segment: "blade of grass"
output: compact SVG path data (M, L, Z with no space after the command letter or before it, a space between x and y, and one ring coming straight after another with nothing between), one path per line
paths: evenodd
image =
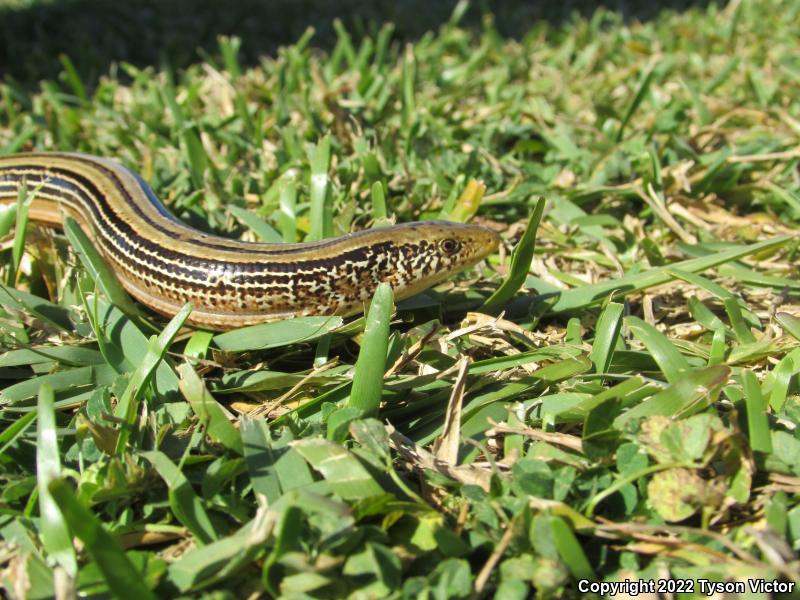
M0 238L4 238L11 230L16 220L17 209L16 205L10 204L0 205Z
M800 341L800 318L786 312L778 312L776 315L776 320L781 327L788 333L797 340Z
M563 563L569 570L575 579L597 580L597 578L593 569L580 543L572 530L562 518L550 515L549 519L552 539L555 543L558 553Z
M122 600L156 600L155 595L144 584L144 579L126 556L115 540L104 528L91 511L83 506L64 480L57 479L49 483L48 488L70 529L83 543L86 551L94 561L113 595Z
M89 104L89 98L85 87L76 68L68 56L63 53L59 55L59 61L64 69L67 83L81 103L85 105Z
M328 169L330 165L331 145L331 140L330 136L324 136L308 153L308 158L310 165L310 229L306 239L310 241L317 241L331 236L333 231L332 218L332 207L330 202Z
M341 326L344 320L340 317L314 316L310 317L300 317L265 323L242 328L216 335L213 340L217 347L228 352L237 352L275 348L300 343L306 343L317 339Z
M255 492L264 496L269 504L273 505L284 494L276 472L275 465L277 461L276 453L273 448L268 426L262 419L253 419L244 415L240 422L240 431L247 467L250 474L250 479Z
M38 412L32 411L15 420L0 433L0 459L10 461L13 459L5 452L12 446L18 442L36 418Z
M644 99L652 84L655 72L655 67L651 66L644 74L635 94L622 119L616 137L616 142L619 143L622 141L625 129L636 111Z
M19 189L16 206L16 225L13 244L12 245L12 260L7 273L7 285L12 286L15 284L25 247L25 241L27 234L27 230L29 209L36 192L34 189L29 195L27 184L24 179Z
M389 325L394 306L391 286L383 282L376 290L368 311L365 330L361 347L354 371L352 388L347 406L358 410L364 416L373 416L377 413L381 398L388 346Z
M595 330L595 339L593 343L590 358L594 366L595 373L601 374L607 372L612 360L614 349L617 344L622 325L622 316L624 307L621 303L609 302L599 317Z
M63 330L68 330L72 328L69 311L62 307L38 296L0 284L0 306L13 309L33 316L56 329Z
M275 517L275 513L270 512L256 517L244 525L235 533L206 545L189 550L169 566L166 579L182 592L199 591L236 573L251 561L256 553L263 550L265 539L272 531Z
M189 363L185 363L179 366L177 370L180 376L180 390L205 429L205 431L211 440L240 455L244 453L241 437L226 415L224 410L209 392L203 382Z
M681 380L690 369L688 362L667 337L650 324L635 316L630 316L625 319L626 325L634 336L642 343L659 366L662 372L669 383L676 383Z
M666 283L675 279L670 271L676 268L689 272L700 272L730 261L734 261L753 254L776 250L791 240L791 236L782 236L745 246L722 251L710 255L692 259L642 272L626 275L618 279L585 286L567 291L555 293L557 300L551 308L551 312L558 313L582 309L600 302L613 292L621 295L625 295Z
M486 191L486 185L481 181L470 179L461 195L457 199L452 211L442 217L452 221L461 222L466 222L476 214L480 206L480 203Z
M228 212L232 214L238 221L253 231L260 240L267 243L282 243L283 237L271 226L252 212L241 207L231 204L226 207Z
M752 450L769 454L773 451L769 425L766 411L767 407L758 381L754 373L749 369L744 369L741 373L748 428L748 437Z
M355 456L340 445L328 440L317 438L307 438L294 442L292 445L314 469L320 472L336 494L344 500L352 500L366 498L383 494L383 489Z
M184 355L193 358L203 359L207 355L208 349L213 339L214 335L211 331L195 331L188 341L184 350Z
M120 455L125 449L130 431L130 426L134 423L138 408L138 400L141 393L150 380L156 369L166 353L174 338L191 312L192 306L186 303L167 325L159 336L151 336L146 353L142 361L132 375L114 411L115 416L123 421L123 426L118 437L115 452Z
M719 327L713 331L714 333L709 354L708 366L724 363L725 355L727 349L726 338L726 333L724 327Z
M723 302L726 311L737 339L743 344L752 344L757 342L756 338L751 331L744 319L740 305L736 298L726 298Z
M416 119L415 83L416 75L416 63L412 44L406 44L402 66L401 84L402 96L402 116L404 131L407 133L411 131L412 125Z
M41 385L49 385L55 392L60 392L91 385L97 386L108 385L113 382L117 374L113 369L105 364L100 365L83 367L65 370L30 378L7 387L0 392L0 404L16 404L35 397Z
M40 517L39 523L42 543L48 555L53 559L73 578L77 573L77 562L68 527L58 506L49 491L48 484L61 476L61 463L59 453L54 405L54 396L53 389L45 383L39 389L37 409L38 415L36 465L38 497Z
M724 384L728 381L730 370L727 366L716 365L685 373L678 381L625 412L615 419L614 428L622 430L627 422L645 417L656 415L675 417L699 410L713 402Z
M721 328L724 330L726 327L722 320L714 314L711 310L706 307L704 303L694 296L687 298L687 305L691 316L696 321L711 331L715 331Z
M512 254L509 274L498 289L488 298L480 311L490 314L497 314L503 307L525 283L533 257L537 230L542 217L546 201L541 197L534 207L523 235Z
M775 413L779 413L783 407L786 400L792 378L800 371L800 348L796 348L782 358L772 371L773 379L773 383L769 398L769 405Z
M297 217L296 210L297 190L296 175L294 170L290 170L281 177L280 183L278 223L281 231L283 242L288 243L293 243L297 242L297 225L296 221Z
M219 537L205 509L201 500L195 493L189 481L179 468L173 464L167 456L159 451L147 451L139 454L151 463L164 481L168 488L168 499L171 510L180 523L184 525L192 534L201 546L211 543Z
M153 326L143 319L138 309L119 281L112 269L102 257L75 220L67 216L64 221L64 232L72 245L90 276L97 284L109 301L117 307L141 328L153 330Z
M372 216L376 227L387 225L387 210L383 183L380 181L375 181L371 188Z

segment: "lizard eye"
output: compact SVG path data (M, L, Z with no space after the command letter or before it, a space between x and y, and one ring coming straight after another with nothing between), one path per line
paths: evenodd
M448 238L440 241L440 247L443 252L448 255L451 255L457 252L461 247L460 242L454 239Z

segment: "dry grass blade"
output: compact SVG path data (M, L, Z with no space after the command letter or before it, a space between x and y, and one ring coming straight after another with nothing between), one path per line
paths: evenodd
M461 442L461 423L463 399L466 386L469 361L468 357L462 357L458 363L458 370L449 401L445 413L443 431L433 444L433 454L437 459L452 465L457 465L459 449Z

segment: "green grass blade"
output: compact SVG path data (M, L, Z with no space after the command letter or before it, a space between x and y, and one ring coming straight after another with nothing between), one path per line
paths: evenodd
M408 132L416 119L415 78L416 80L416 64L413 47L410 43L405 49L402 67L401 83L402 97L402 113L404 130Z
M264 547L264 532L259 531L257 521L253 520L241 527L236 533L200 547L191 549L170 565L167 574L167 580L181 591L200 590L224 579L235 573L249 563L257 552ZM270 529L269 521L261 524L269 533Z
M93 281L95 281L110 302L116 306L138 325L142 326L145 322L133 301L120 283L112 269L101 256L98 251L74 219L67 217L64 221L64 230L66 235Z
M749 442L753 451L768 453L772 453L771 435L766 411L767 407L758 381L754 373L748 369L744 369L741 374L747 418Z
M776 315L776 320L780 326L796 340L800 341L800 318L786 312L778 312Z
M379 181L373 183L371 190L372 214L376 226L381 226L386 224L385 222L388 216L383 183Z
M53 559L73 578L77 572L77 562L68 527L57 504L49 491L48 484L61 476L61 464L57 438L53 389L46 384L40 387L37 408L38 417L37 426L37 442L36 465L38 497L40 517L39 523L42 543L48 555Z
M575 579L586 579L592 581L597 579L593 568L574 533L567 523L561 517L550 516L549 520L552 538L555 543L560 558L570 571Z
M253 212L235 205L228 205L227 209L237 220L246 226L255 233L259 240L268 243L282 243L283 237L273 227L264 221Z
M753 254L776 250L789 242L791 238L787 236L781 236L772 239L680 262L669 266L655 268L644 272L627 275L617 279L581 287L555 294L557 298L555 304L551 307L551 311L557 313L582 309L602 301L612 293L624 295L666 283L674 279L670 271L676 268L689 272L700 272L730 261L734 261Z
M317 241L331 236L333 231L332 220L332 209L330 200L328 171L330 163L331 149L331 140L330 136L325 136L309 152L308 158L310 165L310 229L306 239L310 241Z
M8 448L17 443L36 419L37 415L37 411L31 411L16 420L0 432L0 461L12 461L12 457L5 453Z
M800 348L796 348L781 359L772 371L773 379L773 383L769 398L769 405L775 413L780 412L786 402L789 389L792 379L800 370Z
M687 300L689 311L693 319L711 331L715 331L719 329L725 330L725 325L722 320L718 317L709 309L696 296L690 296Z
M115 409L114 415L123 421L123 426L118 437L116 448L116 453L121 453L125 448L130 431L130 426L134 423L138 408L139 395L150 380L166 353L174 338L191 312L192 306L187 303L167 325L158 337L152 336L149 341L147 351L142 361L133 373L127 386Z
M178 372L181 378L180 383L181 391L205 430L210 439L227 449L240 455L244 453L241 437L234 426L227 417L224 410L209 392L203 382L189 363L185 363L177 368Z
M595 373L601 374L607 372L612 360L614 349L617 344L622 325L623 305L619 303L609 302L598 319L595 332L595 337L590 355L594 368Z
M640 342L644 344L647 350L656 362L669 383L677 383L690 369L688 362L667 337L650 324L637 317L629 316L625 320L627 326L631 332Z
M654 79L655 71L655 67L650 67L645 73L630 104L626 110L624 115L621 120L621 123L616 136L616 142L618 143L622 141L626 127L649 91Z
M320 472L336 494L344 500L352 500L366 498L384 493L382 488L353 454L335 442L318 438L307 438L302 440L298 440L293 446L314 469Z
M268 426L264 421L243 416L240 422L240 430L244 453L253 488L256 493L263 495L271 506L284 494L275 469L277 457L273 447Z
M27 185L24 180L19 190L16 206L16 225L14 239L12 246L12 261L8 269L6 282L9 286L13 286L15 282L24 251L27 232L29 209L36 192L28 193Z
M4 238L11 230L15 223L17 211L16 206L11 204L6 204L4 205L0 205L0 238Z
M714 333L709 354L708 366L724 363L727 348L726 339L726 333L724 327L719 327L714 330Z
M78 72L68 55L64 54L59 54L59 60L64 69L66 76L66 80L76 97L84 104L89 104L89 97L87 93L86 88L82 81Z
M114 539L103 527L92 512L83 506L71 490L65 480L59 479L50 482L48 488L73 534L83 542L86 551L95 563L113 595L122 600L155 600L155 596L145 584L142 575L138 572Z
M757 341L750 329L748 324L744 320L741 308L736 298L726 298L724 301L724 306L734 332L738 340L743 344L751 344Z
M377 414L381 398L388 346L389 325L394 307L392 288L387 284L381 283L376 290L368 311L363 339L355 368L350 396L347 406L356 409L364 416L371 416Z
M98 320L93 325L100 349L106 362L119 372L132 373L141 365L147 356L149 339L136 324L113 305L108 303L101 296L95 296L91 303L97 305ZM156 368L152 382L156 393L168 400L176 400L180 397L177 375L167 362L162 361Z
M73 369L68 369L30 378L7 387L0 392L0 404L15 404L34 398L37 394L41 385L48 385L56 392L68 391L87 386L99 386L111 384L117 373L108 365L104 365L81 367Z
M184 355L191 358L204 359L207 353L214 336L212 332L199 330L194 332L189 339L184 350Z
M147 451L140 454L153 465L168 487L168 495L170 507L176 518L188 529L201 545L208 544L219 537L205 509L201 500L195 493L189 481L179 468L174 465L164 453L157 451Z
M26 313L39 319L56 329L67 330L71 328L69 312L64 308L38 296L0 284L0 306L7 308L12 308L22 313Z
M464 190L458 198L449 214L443 216L443 217L456 222L466 222L476 214L486 190L486 185L482 182L478 181L470 178Z
M540 198L534 207L523 235L512 254L509 274L498 289L486 300L481 310L488 314L494 314L500 311L503 307L525 283L534 253L536 234L545 206L545 200Z
M730 375L730 368L720 365L716 365L687 373L676 382L617 417L614 422L614 427L621 430L627 423L645 417L657 415L676 417L691 412L695 412L712 403L718 394L722 386L727 382Z
M281 347L293 344L311 342L343 325L343 318L336 316L313 316L287 319L246 327L216 335L213 340L215 345L222 350L230 352L238 352L254 350L262 350Z
M278 221L282 236L283 243L293 243L297 242L297 209L296 205L297 197L297 186L295 172L291 171L283 176L279 182L280 187L279 196L279 210Z

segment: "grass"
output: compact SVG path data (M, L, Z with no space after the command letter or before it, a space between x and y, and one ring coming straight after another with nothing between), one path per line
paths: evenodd
M460 27L457 18L410 44L393 43L390 25L363 39L339 27L330 51L315 50L310 34L254 67L241 63L236 38L220 38L218 51L180 72L123 64L92 86L66 57L61 78L42 81L35 92L9 81L0 86L0 154L36 149L80 151L117 158L141 174L179 217L197 228L250 239L303 240L398 221L455 215L497 229L505 239L499 253L469 273L396 307L384 289L364 320L309 319L214 334L182 328L185 311L168 324L126 298L76 226L64 235L28 225L26 203L0 217L2 240L0 340L0 558L6 595L31 598L58 596L195 597L578 597L580 580L653 580L673 592L679 580L733 582L754 578L800 583L800 438L798 279L800 72L795 33L800 11L796 3L758 0L673 13L640 24L603 10L558 26L538 25L520 40L505 38L488 18L477 32Z

